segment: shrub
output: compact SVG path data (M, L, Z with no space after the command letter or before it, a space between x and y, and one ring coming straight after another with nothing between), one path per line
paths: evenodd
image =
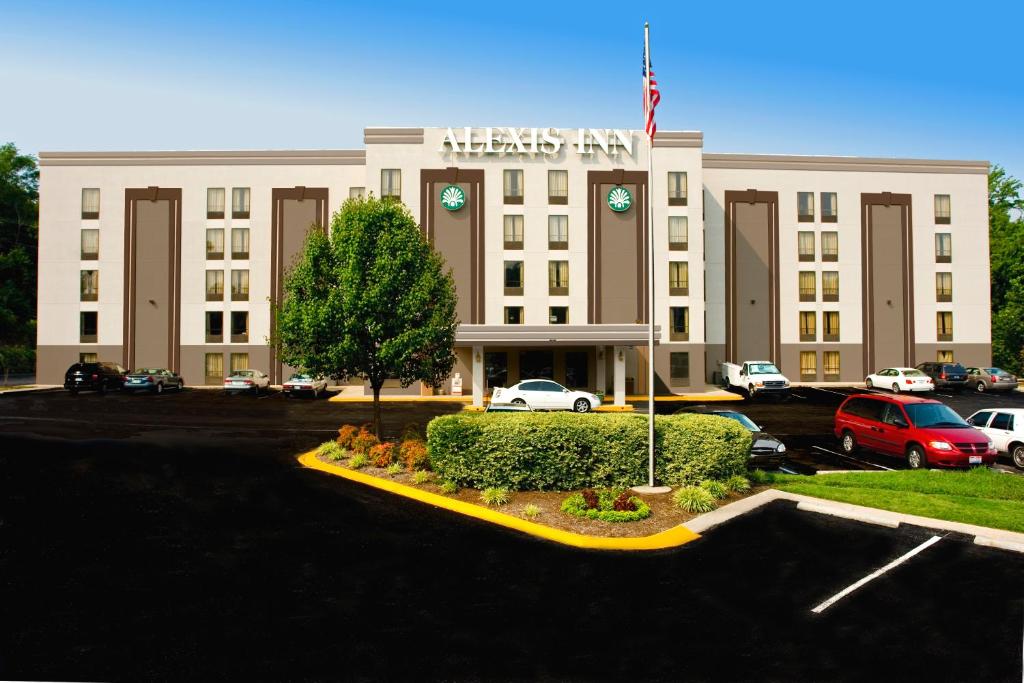
M359 429L352 425L343 425L338 431L338 436L336 440L337 444L343 449L349 450L352 446L352 442L359 433Z
M525 506L522 511L523 516L528 518L533 519L540 515L542 512L541 508L535 504L530 503Z
M585 489L580 492L585 504L588 509L597 509L599 506L599 498L597 493L591 489Z
M750 482L755 485L762 485L774 483L775 478L774 474L760 469L754 468L749 471L747 475Z
M418 470L413 473L412 480L413 483L418 485L426 483L431 480L431 475L428 471Z
M700 487L706 490L716 499L721 499L727 496L729 491L724 483L714 480L705 480L700 483Z
M317 450L317 455L322 458L336 462L344 458L344 452L337 442L333 441L328 441L320 445Z
M577 490L589 487L622 488L647 480L647 418L637 415L546 413L508 415L471 413L440 416L429 422L427 443L431 468L444 479L473 488L501 487L513 490ZM695 483L705 479L723 479L745 471L750 449L750 433L734 421L711 415L656 416L656 479L671 485Z
M459 489L457 484L449 481L445 481L440 484L440 491L447 495L451 495L457 493Z
M423 431L419 424L415 423L407 423L403 428L399 439L401 442L410 441L425 441Z
M704 513L709 512L717 507L714 496L704 488L699 486L685 486L678 489L673 495L673 504L687 512L694 513Z
M368 454L370 462L377 467L386 467L392 464L394 460L395 443L391 442L385 442L374 446L370 449Z
M428 454L427 446L422 441L411 439L403 442L400 449L400 456L402 461L409 471L431 469Z
M750 481L742 475L737 474L730 477L724 482L727 488L731 491L739 493L743 493L749 491L751 487Z
M490 506L501 506L507 504L510 499L509 491L503 488L491 487L481 491L480 497L483 502Z
M386 467L386 471L387 475L393 477L397 475L402 472L403 468L399 463L392 463Z
M361 429L353 439L349 449L358 454L368 455L371 449L380 443L379 439L373 434L365 429Z
M361 469L369 464L369 458L364 454L359 453L351 457L348 464L350 468L355 469Z
M582 492L573 494L566 498L561 505L561 510L566 513L578 517L609 522L627 522L636 521L647 518L651 513L650 507L636 496L630 496L627 492L615 493L608 491L603 491L597 495L599 504L595 507L591 507ZM633 509L619 509L619 507L630 507Z

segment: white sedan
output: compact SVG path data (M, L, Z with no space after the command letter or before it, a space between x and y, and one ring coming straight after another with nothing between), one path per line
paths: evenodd
M1024 469L1024 408L991 408L978 411L967 418L967 422L982 432L991 440L998 451L1007 454L1018 468Z
M245 391L251 391L258 395L262 391L269 391L269 377L261 371L250 369L236 370L228 377L225 378L223 384L225 392L229 394Z
M536 379L523 381L509 388L495 388L491 400L500 403L524 404L535 410L569 410L579 413L588 412L601 405L601 399L590 392L570 390L551 380Z
M326 391L328 382L326 378L322 377L315 377L309 374L303 373L295 373L282 386L282 390L286 397L296 396L300 394L310 394L315 398L321 396Z
M886 389L898 393L903 391L912 392L922 392L933 391L935 387L932 379L920 370L913 368L896 367L898 368L887 368L866 377L865 384L868 389L877 388Z

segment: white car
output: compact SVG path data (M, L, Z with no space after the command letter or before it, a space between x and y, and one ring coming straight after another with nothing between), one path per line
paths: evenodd
M934 390L934 384L932 379L920 370L913 368L896 367L898 368L887 368L866 377L865 384L868 389L877 388L890 390L897 394L904 391L911 392L925 392Z
M967 422L985 434L992 442L999 452L1007 454L1018 468L1024 469L1024 408L992 408L978 411L968 418Z
M286 397L291 397L305 393L311 394L314 398L319 397L322 393L326 391L328 382L326 378L313 376L305 373L294 373L282 386L282 390Z
M269 388L269 377L264 373L258 370L248 369L234 371L229 377L224 378L223 386L226 393L235 393L245 391L252 391L258 395L261 391L267 391Z
M521 382L509 388L495 388L491 399L492 403L501 403L524 404L535 410L569 410L579 413L586 413L601 405L601 398L589 392L570 390L551 380L535 379Z

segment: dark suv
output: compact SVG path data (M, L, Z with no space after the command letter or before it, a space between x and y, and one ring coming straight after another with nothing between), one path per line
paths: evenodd
M932 378L936 389L945 388L959 391L967 385L968 375L966 368L958 363L927 362L918 364L916 368Z
M122 389L125 381L126 370L116 363L104 362L94 362L84 363L80 362L71 366L65 374L64 387L73 394L77 394L81 390L95 390L101 393L111 389Z

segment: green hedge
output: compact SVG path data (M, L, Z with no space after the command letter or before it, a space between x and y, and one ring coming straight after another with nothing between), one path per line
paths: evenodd
M436 417L428 425L428 449L432 469L445 481L472 488L500 487L515 490L572 490L588 487L626 487L647 482L647 417L639 415L551 413L517 414L463 414ZM750 433L735 421L716 416L690 415L656 416L656 477L659 482L674 485L728 477L745 471L751 443Z

